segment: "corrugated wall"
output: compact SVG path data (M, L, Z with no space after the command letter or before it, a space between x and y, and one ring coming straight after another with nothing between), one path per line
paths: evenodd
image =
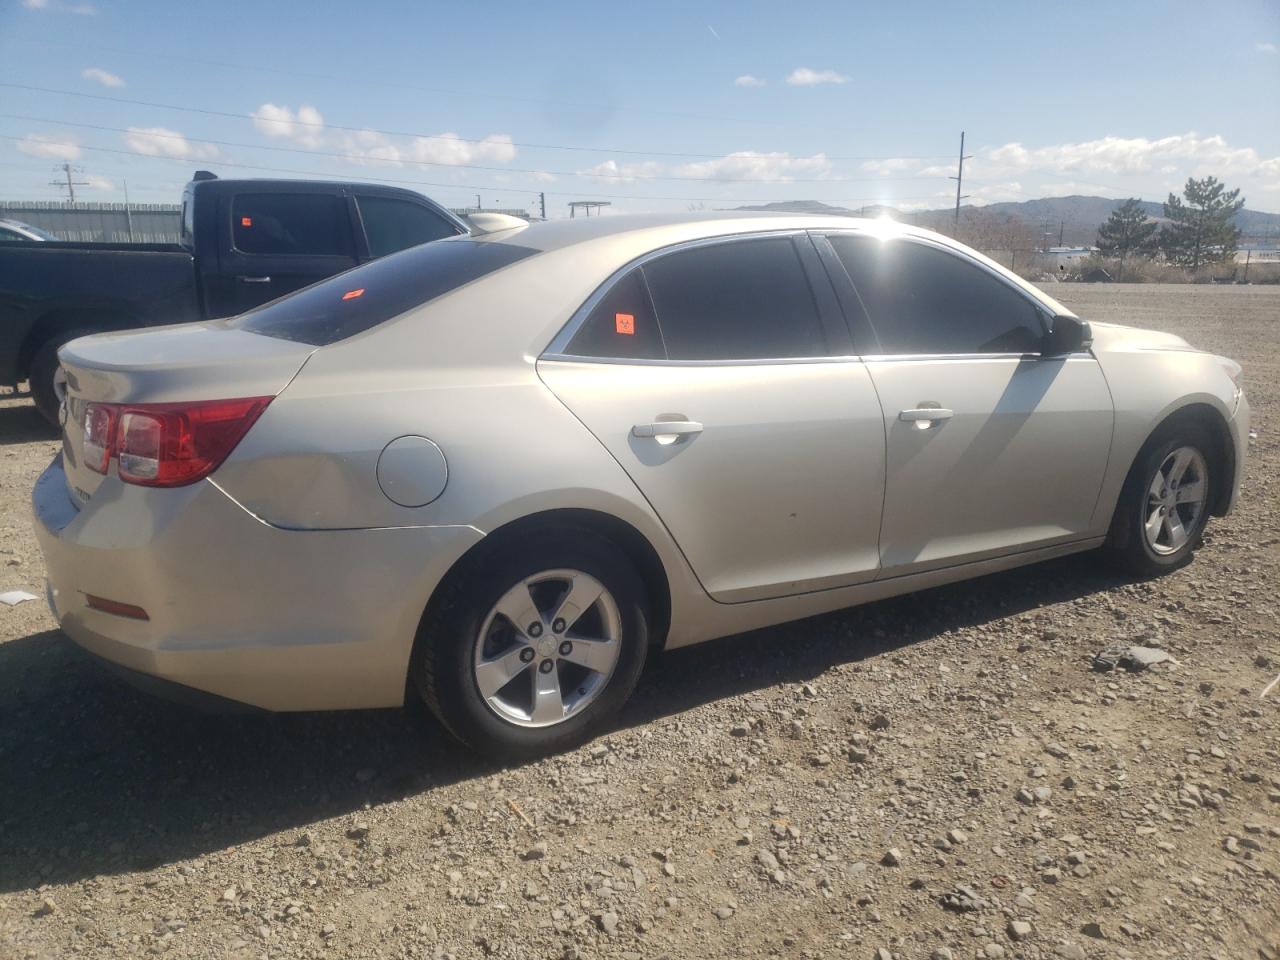
M176 204L130 204L127 209L124 203L80 202L73 204L51 201L0 201L0 218L18 220L40 228L63 240L85 242L117 242L176 243L179 239L181 207ZM132 223L132 236L130 232L130 219Z

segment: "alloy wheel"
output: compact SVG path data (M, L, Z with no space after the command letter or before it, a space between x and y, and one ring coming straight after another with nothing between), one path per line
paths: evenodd
M1182 549L1196 532L1207 503L1208 489L1208 472L1204 456L1195 447L1183 446L1172 450L1162 462L1149 484L1145 510L1144 533L1148 545L1154 553L1165 557Z
M622 618L616 601L600 581L580 570L554 569L530 575L509 589L489 611L474 642L473 679L484 702L500 719L525 728L542 728L561 723L587 708L605 689L618 661L622 642Z

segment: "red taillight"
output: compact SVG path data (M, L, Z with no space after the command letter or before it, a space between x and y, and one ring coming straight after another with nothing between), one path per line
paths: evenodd
M104 474L112 457L117 457L119 479L135 484L164 487L183 486L203 478L219 466L270 403L271 396L199 402L127 405L90 403L86 409L84 451L90 467Z

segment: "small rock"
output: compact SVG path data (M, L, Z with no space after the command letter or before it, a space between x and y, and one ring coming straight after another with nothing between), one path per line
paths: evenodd
M352 826L347 829L346 835L349 839L360 840L367 838L370 831L370 827L366 822L360 821L356 821Z
M738 737L747 737L750 733L750 726L744 723L738 723L731 726L729 732L731 736Z
M899 848L889 848L881 858L880 863L885 866L894 867L900 866L902 861L902 856Z
M48 897L44 897L33 912L33 917L44 917L53 914L57 909L55 901Z
M1008 923L1007 928L1008 935L1012 940L1020 942L1028 939L1032 936L1033 930L1031 923L1020 920L1013 920Z
M934 949L931 955L931 960L954 960L954 953L949 947L941 946Z
M889 719L883 714L879 714L870 722L870 729L878 731L888 730L891 725Z
M537 841L522 854L522 859L526 861L537 861L545 858L548 850L548 845L546 841Z
M1081 928L1081 932L1085 935L1095 939L1107 939L1105 932L1100 923L1094 922L1087 922Z
M321 936L326 939L332 937L336 931L336 926L332 923L325 923L321 929Z
M613 936L617 934L619 918L616 913L609 911L600 914L597 918L597 923L600 930L609 936Z
M967 834L963 829L956 828L948 831L946 837L949 842L957 845L965 843L968 838Z
M1075 943L1068 942L1059 945L1056 949L1056 955L1064 960L1087 960L1087 954L1081 946Z
M730 919L735 913L734 907L729 905L724 905L715 909L714 913L717 918L723 921Z

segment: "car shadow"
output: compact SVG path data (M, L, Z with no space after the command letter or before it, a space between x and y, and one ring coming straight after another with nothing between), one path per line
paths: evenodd
M0 406L0 446L46 440L56 440L60 437L58 429L49 423L37 410L33 403L11 403ZM9 394L0 399L8 400L13 396Z
M155 867L238 845L275 833L496 772L499 767L455 745L422 708L323 714L209 713L143 695L116 678L54 630L0 644L0 893ZM833 666L865 659L966 626L1088 594L1118 582L1087 554L655 656L616 728L641 726L719 699L815 678Z

